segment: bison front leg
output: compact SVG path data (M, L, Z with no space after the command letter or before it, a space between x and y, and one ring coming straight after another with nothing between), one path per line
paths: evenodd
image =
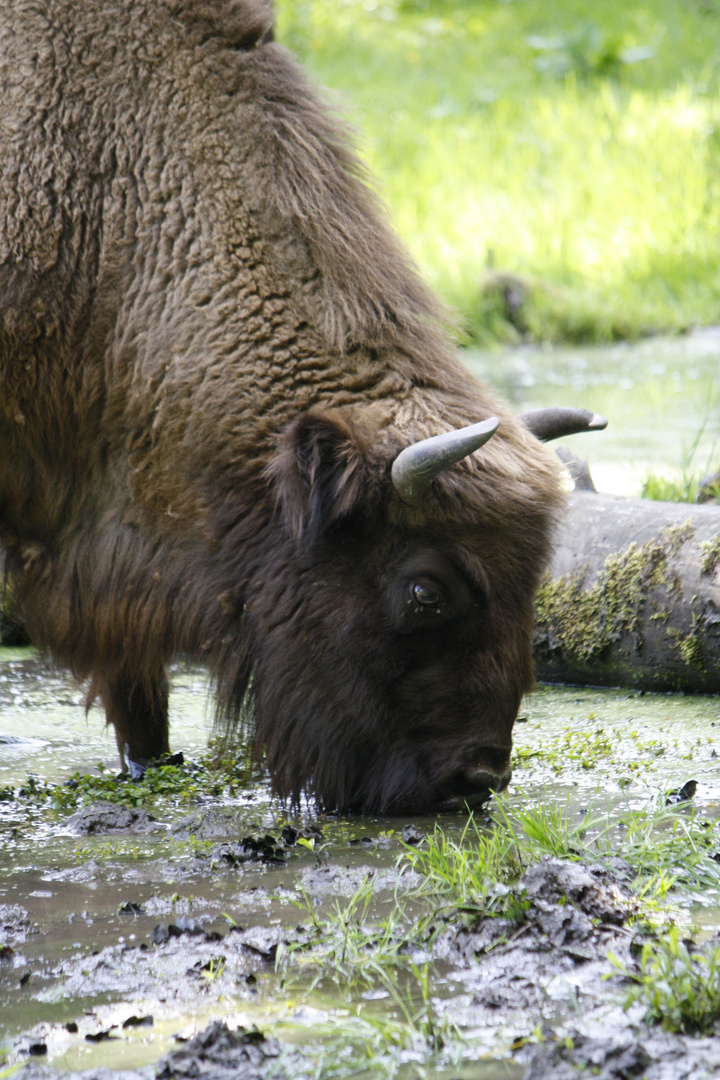
M139 766L142 771L149 762L169 753L168 712L168 682L164 671L149 679L138 680L125 674L114 677L103 677L96 682L106 713L107 723L114 725L122 772L133 771L131 765Z

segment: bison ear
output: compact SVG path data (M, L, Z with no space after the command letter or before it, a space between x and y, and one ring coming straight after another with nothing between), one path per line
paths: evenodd
M277 452L269 466L268 473L275 483L279 505L287 527L297 537L318 535L328 528L358 511L369 498L370 474L365 446L357 430L336 412L302 414L282 432Z

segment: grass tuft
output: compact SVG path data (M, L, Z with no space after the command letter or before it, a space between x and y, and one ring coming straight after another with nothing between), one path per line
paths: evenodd
M525 869L547 855L578 862L605 862L612 866L619 859L626 863L638 896L651 911L677 887L696 892L720 888L720 829L717 822L703 820L692 806L668 806L660 795L641 809L623 811L614 816L590 808L574 821L569 807L553 801L539 802L528 799L524 804L508 810L500 801L491 826L482 830L471 816L459 842L452 841L438 826L421 848L408 848L402 859L423 880L418 892L441 899L443 904L467 915L519 917L522 911L523 895L515 889Z
M610 953L610 959L617 970L633 983L626 997L624 1006L626 1010L638 1002L645 1006L645 1023L660 1024L665 1031L692 1034L710 1034L720 1017L720 947L706 950L691 949L680 938L678 928L672 925L666 937L644 944L639 962L639 972L631 972Z

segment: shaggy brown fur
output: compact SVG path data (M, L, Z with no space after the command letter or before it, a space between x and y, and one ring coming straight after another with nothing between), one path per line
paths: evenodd
M517 702L531 681L530 638L533 593L548 553L550 525L559 501L555 467L536 441L460 367L441 323L443 315L380 215L342 130L286 51L273 42L270 8L259 0L8 0L0 6L0 533L33 639L92 685L134 761L168 749L165 664L179 654L203 659L211 666L222 714L235 719L251 685L258 748L265 748L277 791L289 797L312 791L322 805L371 809L430 806L472 788L472 766L504 778ZM389 466L401 447L426 436L493 415L501 416L500 431L480 452L435 481L425 506L404 506L390 486ZM444 593L444 612L429 619L410 599L417 583Z

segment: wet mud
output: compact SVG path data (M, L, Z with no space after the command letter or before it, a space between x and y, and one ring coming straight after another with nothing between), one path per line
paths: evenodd
M696 889L681 882L647 896L623 845L621 821L596 860L583 853L567 831L564 855L537 849L510 880L501 878L469 898L427 889L427 867L410 856L427 852L441 834L477 860L465 814L434 819L340 819L318 816L310 805L295 815L273 801L263 778L211 796L191 763L186 773L168 773L167 791L148 801L142 787L119 783L112 797L68 807L73 781L54 774L55 804L41 784L13 777L0 804L0 1075L35 1080L74 1076L101 1079L359 1077L532 1080L577 1077L699 1080L720 1074L720 1024L696 1036L648 1023L642 1001L628 1004L628 973L638 973L642 944L674 922L698 942L716 944L720 923L720 877ZM641 807L651 793L663 807L694 780L693 796L675 800L681 825L696 810L703 818L709 863L720 853L720 799L714 729L718 707L713 699L677 699L545 690L527 702L527 723L519 730L515 788L478 818L479 835L489 837L502 828L503 813L541 803L562 809L566 830L597 804L613 823L619 806ZM19 676L14 697L31 694ZM603 709L619 723L612 730Z

